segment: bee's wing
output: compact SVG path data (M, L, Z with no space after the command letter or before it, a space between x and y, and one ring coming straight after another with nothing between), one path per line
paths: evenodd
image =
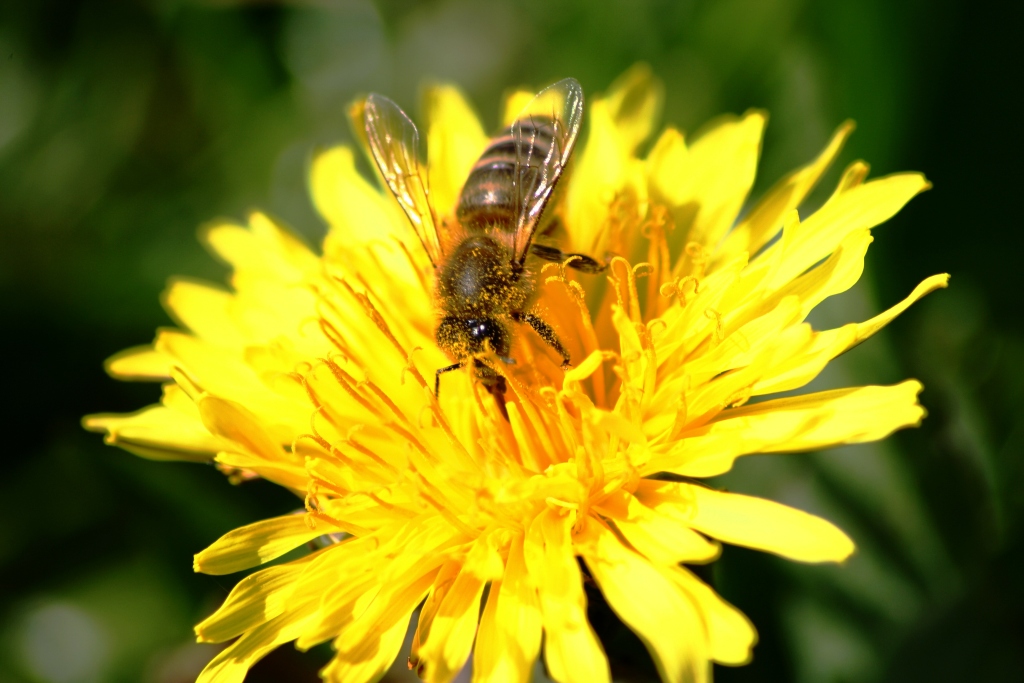
M377 166L390 190L406 214L435 267L440 261L442 255L434 217L429 198L429 188L425 174L421 169L418 155L419 137L417 128L399 106L387 97L375 93L368 96L364 110L364 124L370 149Z
M514 237L514 261L521 264L525 260L544 209L571 155L581 126L583 109L583 90L574 78L566 78L541 91L512 124L510 131L515 149L516 167L513 176L513 198L517 216Z

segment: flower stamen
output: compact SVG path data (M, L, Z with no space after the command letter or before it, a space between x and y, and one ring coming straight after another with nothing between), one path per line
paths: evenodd
M719 344L724 338L723 326L721 313L715 309L709 307L704 312L705 317L712 321L713 319L715 325L713 333L713 346Z

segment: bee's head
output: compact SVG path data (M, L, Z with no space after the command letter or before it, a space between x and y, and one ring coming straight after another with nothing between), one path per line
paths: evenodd
M505 324L493 317L464 318L448 316L442 319L437 329L436 338L439 346L454 357L459 360L485 352L489 350L501 358L508 358L511 342L511 335Z

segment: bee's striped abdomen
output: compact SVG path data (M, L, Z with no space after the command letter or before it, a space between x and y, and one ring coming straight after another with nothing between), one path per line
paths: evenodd
M492 140L473 168L462 189L457 210L457 219L467 230L476 231L492 226L498 226L510 231L515 229L518 217L523 212L527 199L522 188L531 186L533 177L538 174L551 148L555 133L552 120L544 116L518 122L517 132L513 134L511 127Z

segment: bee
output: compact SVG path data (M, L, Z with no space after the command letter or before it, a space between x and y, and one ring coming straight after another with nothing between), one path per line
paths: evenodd
M563 253L559 248L534 243L546 208L572 154L580 130L583 110L583 90L576 80L568 77L544 89L512 124L492 140L473 167L461 191L453 220L439 221L430 203L429 189L418 158L419 135L416 126L392 100L374 93L365 100L363 120L371 154L388 188L403 209L425 249L435 271L435 299L440 315L435 341L454 363L436 370L434 391L439 396L441 375L471 365L476 379L496 400L505 417L506 378L480 358L490 353L503 363L514 364L510 351L516 326L528 325L561 356L563 370L571 365L570 355L551 326L530 310L536 292L533 273L528 266L529 257L560 263L565 262L581 272L599 273L605 266L587 255Z

